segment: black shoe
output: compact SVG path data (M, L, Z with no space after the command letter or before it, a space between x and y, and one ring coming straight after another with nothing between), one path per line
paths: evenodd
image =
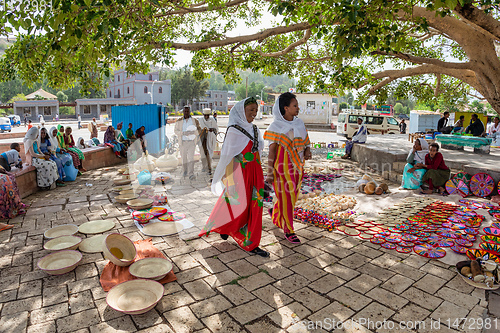
M227 240L229 236L226 234L220 234L220 236L223 240Z
M268 257L270 256L269 252L266 251L261 249L262 248L257 247L253 250L249 252L255 254L256 254L262 257Z

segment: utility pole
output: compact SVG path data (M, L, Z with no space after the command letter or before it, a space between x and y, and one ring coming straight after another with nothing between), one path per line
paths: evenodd
M246 77L246 98L248 98L248 77Z

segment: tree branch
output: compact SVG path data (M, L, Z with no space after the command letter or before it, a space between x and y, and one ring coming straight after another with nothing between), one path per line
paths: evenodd
M461 7L460 2L458 2L454 10L459 16L483 29L494 36L498 39L500 39L500 22L492 16L487 14L482 10L481 10L469 3Z
M287 54L298 46L299 46L306 43L307 41L311 36L311 29L307 29L305 32L303 37L299 40L289 45L284 49L283 50L271 53L265 53L260 50L261 49L256 49L256 51L260 56L267 57L278 57Z
M400 52L390 53L383 51L374 51L370 53L373 55L381 55L398 58L404 60L411 62L415 64L431 64L436 65L442 67L456 69L471 69L470 63L457 63L445 62L437 59L424 57L415 56L408 54Z
M441 74L438 73L436 76L437 76L436 88L435 86L434 91L434 96L436 97L438 96L440 92L441 78Z
M166 41L161 43L155 43L155 47L159 48L170 47L175 49L179 49L191 51L196 51L211 48L225 46L237 43L247 43L253 41L261 41L267 38L278 35L298 31L310 29L313 26L306 22L294 24L287 26L283 26L272 28L270 28L254 34L235 37L230 37L220 40L190 43L179 43Z
M193 4L188 7L183 7L177 10L176 10L161 14L156 14L155 16L156 18L176 15L180 16L191 13L199 13L209 11L214 11L235 6L248 2L250 0L233 0L221 5L216 7L210 8L207 6L203 6L207 3L205 1L195 4Z

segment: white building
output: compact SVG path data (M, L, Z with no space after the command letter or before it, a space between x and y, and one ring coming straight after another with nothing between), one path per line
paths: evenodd
M111 110L112 106L125 105L136 105L137 103L135 99L131 99L123 98L119 99L111 98L106 98L102 99L76 99L76 105L75 110L76 116L81 115L83 119L89 119L93 118L100 119L101 116L106 114L110 119L111 115Z
M171 81L170 79L159 81L159 72L153 72L145 74L131 74L122 69L119 69L114 74L114 79L110 81L106 93L107 99L120 99L135 100L137 104L161 104L166 105L171 103Z
M330 124L332 117L336 111L337 105L333 102L336 97L331 95L318 93L295 93L298 103L300 109L298 117L303 120L307 124ZM273 94L276 98L281 94Z
M25 101L15 101L13 106L14 108L14 114L19 115L22 120L26 116L26 120L38 121L40 114L45 118L43 119L51 120L59 114L59 103L56 96L47 92L42 89L40 89L26 96L27 100ZM42 98L44 99L37 99Z

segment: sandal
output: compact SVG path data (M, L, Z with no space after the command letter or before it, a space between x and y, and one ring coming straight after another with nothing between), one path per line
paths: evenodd
M227 240L229 236L230 235L224 234L220 234L220 236L223 240Z
M269 208L271 209L268 209L268 212L271 218L272 218L273 212L273 208Z
M0 231L11 229L15 226L14 225L4 224L5 223L0 223Z
M286 234L285 232L285 238L290 242L293 244L299 244L301 243L299 238L294 233L292 234Z
M248 252L255 254L256 254L262 257L268 257L270 256L269 252L266 251L261 249L262 248L257 247L253 250Z

